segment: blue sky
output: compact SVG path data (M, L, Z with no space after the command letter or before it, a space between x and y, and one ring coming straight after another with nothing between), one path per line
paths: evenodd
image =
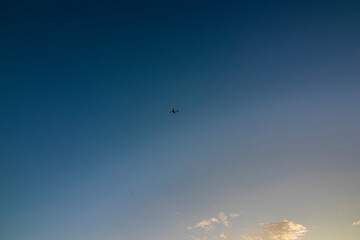
M355 1L125 1L20 1L16 2L6 1L1 6L0 36L0 144L0 239L15 240L170 239L209 240L213 239L252 240L265 240L274 238L268 231L281 235L281 240L336 240L341 239L356 240L360 233L359 155L360 125L359 16L360 5ZM174 107L181 111L175 116L168 113Z

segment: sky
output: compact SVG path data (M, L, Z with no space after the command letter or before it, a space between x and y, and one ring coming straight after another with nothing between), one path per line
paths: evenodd
M360 3L356 1L307 1L303 0L251 1L143 1L67 1L5 1L0 5L0 238L8 240L288 240L358 240L360 235L360 67ZM180 110L176 115L168 113L173 107Z

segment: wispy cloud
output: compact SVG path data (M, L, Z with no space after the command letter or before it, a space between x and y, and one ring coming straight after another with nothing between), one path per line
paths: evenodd
M285 220L281 222L275 222L267 224L260 224L258 229L257 234L251 235L244 235L239 238L235 238L238 240L301 240L308 231L306 227L300 224L290 221ZM228 220L239 217L239 214L235 213L231 213L227 215L223 212L220 212L217 217L214 217L202 220L194 225L186 228L189 230L201 229L204 232L197 232L194 236L193 234L188 237L193 240L207 240L214 239L233 240L234 238L229 236L226 232L221 232L225 227L230 228L233 224ZM352 223L353 226L360 226L360 221ZM223 226L221 229L221 225Z
M231 226L231 222L229 220L228 222L228 217L222 212L220 212L218 218L219 216L219 218L224 226L229 227Z
M220 212L218 215L218 218L214 217L207 219L202 220L194 225L195 226L190 226L186 228L189 230L190 230L198 228L203 229L207 231L213 230L215 228L215 224L223 224L224 226L229 228L232 225L230 221L229 222L229 218L224 212ZM236 213L231 213L229 214L230 218L236 218L240 215Z
M298 224L294 222L282 221L284 222L277 222L264 225L261 228L261 234L252 236L243 236L241 237L245 240L298 240L302 239L302 236L308 231L306 227L300 224Z
M352 226L360 226L360 219L359 221L352 223Z
M223 233L221 233L220 237L226 240L232 240L227 234Z
M232 239L229 236L224 233L221 234L218 232L224 227L229 228L233 225L232 224L229 220L229 218L236 218L240 215L236 213L230 213L228 217L224 212L219 212L218 216L202 220L192 226L185 227L187 228L187 229L192 231L196 229L200 229L204 232L199 232L198 231L196 235L189 235L190 239L195 240L219 239L219 233L221 239L230 240ZM216 231L212 231L216 229L218 229ZM223 226L221 229L221 225Z
M213 218L202 220L196 224L194 225L196 226L190 226L186 228L189 230L190 230L194 229L199 228L203 229L207 231L213 230L215 228L214 225L214 224L219 223L219 221L218 219L213 217Z

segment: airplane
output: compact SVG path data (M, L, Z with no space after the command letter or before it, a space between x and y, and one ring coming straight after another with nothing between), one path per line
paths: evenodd
M170 113L175 114L180 111L177 109L176 111L173 107L172 111L170 111Z

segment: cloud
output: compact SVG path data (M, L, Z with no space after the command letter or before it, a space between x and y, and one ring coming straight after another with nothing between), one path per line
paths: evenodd
M264 225L260 228L261 233L260 235L250 236L243 236L241 237L245 240L298 240L302 239L302 236L307 232L307 228L300 224L298 224L294 222L282 221L284 222L277 222Z
M228 222L228 217L222 212L219 213L219 218L223 224L224 226L229 227L231 226L231 222L229 220Z
M207 230L205 231L210 231L215 229L215 224L219 224L221 223L226 227L230 228L232 224L231 223L228 219L228 216L226 215L222 212L220 212L218 216L218 218L213 217L211 218L202 220L193 226L191 226L187 227L188 230L192 230L197 228ZM235 213L231 213L230 216L231 218L235 218L239 216L239 214Z
M229 228L230 228L232 224L229 220L229 218L236 218L240 215L236 213L231 213L230 212L229 217L223 212L219 212L218 217L210 217L212 218L202 220L194 225L186 227L189 230L193 231L197 229L202 230L202 231L195 233L199 235L192 235L188 236L190 239L195 240L203 240L218 239L232 240L229 236L224 233L220 233L219 231L221 231L224 227ZM219 233L220 237L219 239ZM222 225L223 227L220 226Z
M360 219L359 221L352 223L352 226L360 226Z
M258 233L253 235L245 235L241 236L239 240L301 240L308 231L306 227L300 224L290 221L285 220L281 222L275 222L267 224L260 224L258 229ZM232 225L228 218L236 218L240 215L236 213L231 213L227 216L224 212L219 212L218 217L214 217L207 219L202 220L194 225L186 228L189 230L201 229L204 232L198 232L199 236L189 235L190 239L195 240L208 240L212 239L233 240L230 236L223 232L219 232L220 230L224 230L224 228L216 228L222 225L229 229ZM360 221L352 223L353 226L360 226Z
M229 236L224 233L221 233L220 237L227 240L232 240Z
M193 230L191 229L199 228L203 229L207 231L213 230L215 228L214 224L217 223L219 223L219 221L218 219L213 217L213 218L203 220L199 222L194 226L190 226L186 228L189 230Z

